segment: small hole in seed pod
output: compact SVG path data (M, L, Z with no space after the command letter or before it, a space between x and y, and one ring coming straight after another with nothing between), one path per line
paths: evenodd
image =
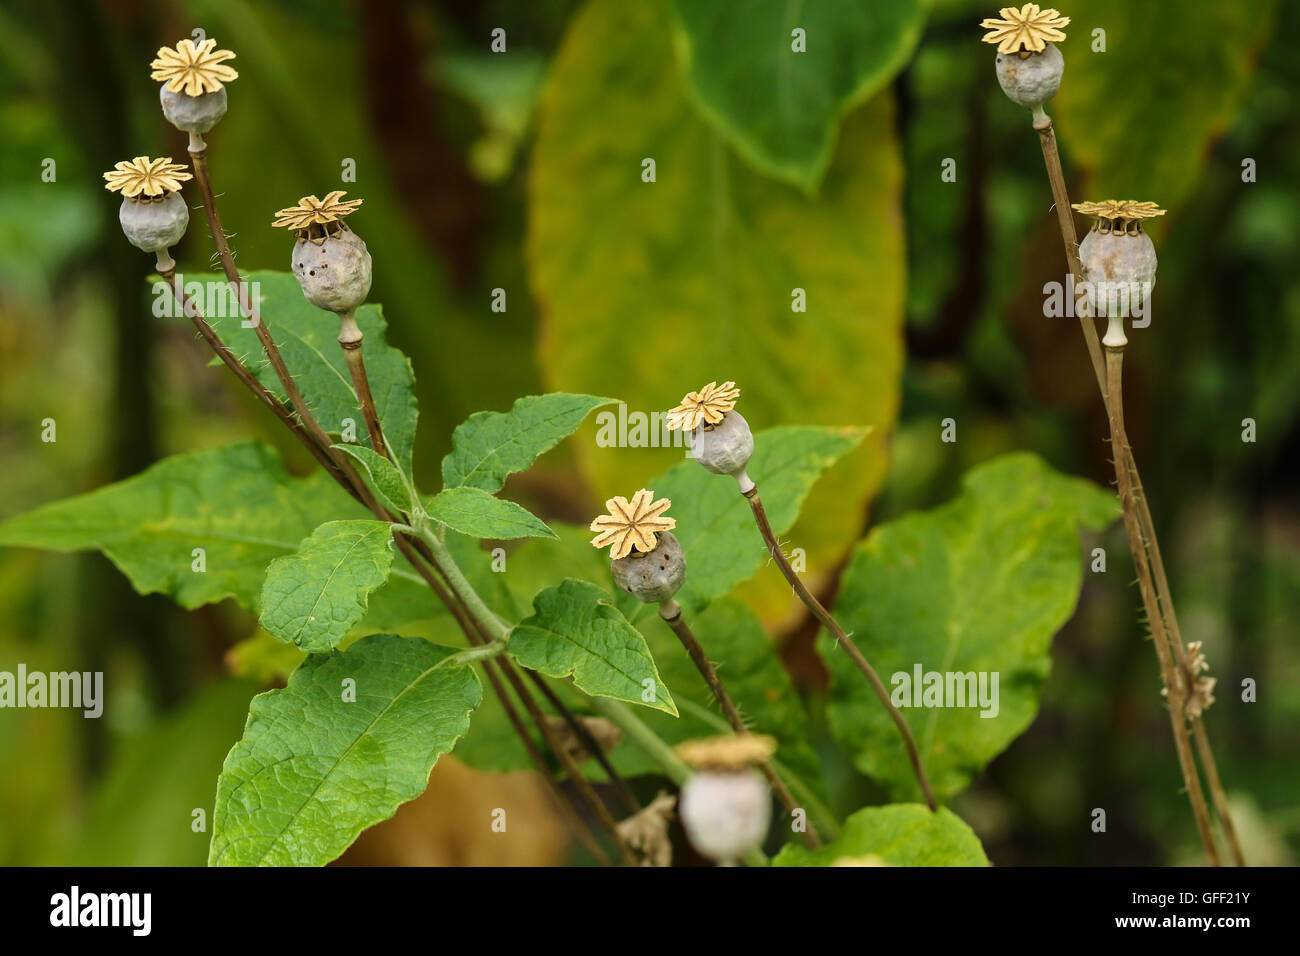
M315 270L313 269L314 270L310 270L309 273L310 276L314 276L315 274Z

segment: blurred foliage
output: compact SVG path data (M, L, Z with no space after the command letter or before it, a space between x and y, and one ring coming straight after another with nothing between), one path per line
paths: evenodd
M72 0L59 18L35 0L15 0L0 10L0 448L0 518L133 474L158 457L254 436L272 443L297 475L311 462L197 347L187 328L150 319L146 257L124 244L98 174L127 155L185 153L184 138L162 122L145 65L155 49L200 25L239 55L229 114L211 137L213 176L241 269L286 268L290 245L269 219L301 195L342 188L367 200L356 221L377 262L372 302L383 303L391 341L412 358L421 410L415 470L430 487L455 424L551 385L614 395L649 413L718 375L739 379L756 429L786 422L879 427L815 492L807 513L824 517L792 531L827 585L863 526L949 500L969 468L1007 450L1033 450L1065 472L1108 481L1106 429L1075 324L1042 318L1042 285L1063 279L1064 260L1038 146L1025 113L1002 96L976 24L994 8L971 0L934 0L912 57L882 91L845 114L816 200L756 169L695 111L664 5L492 0L122 0ZM1300 848L1300 654L1293 628L1300 595L1300 272L1300 128L1296 113L1298 4L1097 0L1074 8L1062 91L1053 113L1073 198L1152 198L1171 210L1156 234L1161 260L1152 327L1133 333L1125 374L1131 435L1161 535L1186 639L1204 641L1221 693L1206 719L1251 861L1293 863ZM190 830L192 809L211 806L217 765L236 738L254 685L265 686L292 665L231 601L182 617L162 597L137 598L103 558L46 555L0 550L0 668L107 670L108 710L99 722L52 710L0 713L0 863L202 863L207 838ZM996 863L1154 864L1197 859L1122 531L1086 542L1107 549L1107 573L1086 575L1080 607L1052 647L1052 668L1035 723L952 804ZM681 454L661 449L613 457L558 452L508 490L544 517L586 522L607 493L625 493ZM822 673L805 619L789 617L780 583L765 575L756 595L809 709L837 813L884 796L827 748ZM208 270L211 244L197 215L177 257L193 273ZM1086 820L1093 806L1108 809L1109 833L1092 834ZM507 28L508 55L488 53L489 33ZM643 156L659 158L653 187L636 176ZM792 288L808 289L809 312L788 313ZM957 419L958 443L939 442L940 419ZM1258 681L1258 703L1239 701L1244 678ZM1090 52L1093 28L1106 29L1107 53ZM41 442L43 419L56 419L58 442ZM1240 441L1245 417L1257 421L1257 442ZM1256 160L1258 182L1242 181L1243 159ZM506 290L508 310L491 310L493 289Z

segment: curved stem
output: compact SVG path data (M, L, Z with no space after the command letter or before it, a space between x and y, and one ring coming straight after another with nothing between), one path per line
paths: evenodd
M660 616L678 637L718 703L734 734L741 735L750 733L729 695L716 669L685 620L680 606L673 600L669 608L661 609ZM789 790L768 759L759 763L759 768L784 807L793 816L802 811ZM805 842L814 850L823 846L814 824L809 818L804 835ZM664 615L667 610L670 616Z
M1145 610L1153 632L1153 637L1168 701L1170 718L1177 753L1189 799L1203 845L1213 865L1220 865L1218 851L1213 838L1206 806L1189 739L1185 714L1186 692L1183 678L1175 666L1155 593L1136 510L1130 471L1124 465L1124 451L1128 446L1124 425L1122 399L1122 347L1107 347L1105 351L1111 441L1125 523Z
M801 600L844 649L852 661L864 675L895 724L903 740L914 773L923 792L927 804L932 811L938 808L927 776L922 765L918 749L909 726L893 702L875 670L850 638L820 602L807 588L787 560L772 529L756 487L751 487L744 495L748 499L760 532L774 561Z

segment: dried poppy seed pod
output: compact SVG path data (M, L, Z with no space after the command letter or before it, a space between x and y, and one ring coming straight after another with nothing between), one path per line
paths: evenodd
M107 190L123 193L123 198L119 213L119 222L128 240L139 249L156 254L159 272L165 272L176 267L168 251L184 236L189 220L188 206L180 195L181 183L192 178L183 164L172 163L170 157L154 159L143 156L117 163L114 169L104 174Z
M175 48L161 47L151 65L151 78L162 82L160 100L164 117L177 128L190 134L190 150L196 152L206 148L202 135L211 130L227 111L227 95L224 84L238 78L238 73L223 62L236 57L232 51L217 50L215 39L206 39L197 45L191 39L182 39Z
M998 82L1005 94L1014 102L1035 111L1035 121L1040 122L1043 115L1041 107L1058 92L1064 68L1064 58L1056 45L1048 43L1042 52L1026 54L997 54L995 66Z
M734 408L741 391L730 380L719 387L715 380L696 392L689 392L677 406L667 413L666 419L669 429L682 428L689 436L690 453L709 471L733 476L738 480L742 492L747 493L755 487L745 470L753 451L753 438L747 422Z
M1051 123L1041 107L1058 92L1064 68L1064 58L1054 43L1067 39L1063 30L1070 22L1070 18L1061 16L1054 8L1042 9L1032 2L1017 9L1009 7L1001 9L1001 18L986 18L980 25L989 31L981 40L997 45L996 72L999 83L1004 92L1012 101L1033 111L1035 127L1044 128Z
M224 86L215 92L191 96L183 92L173 92L164 85L160 90L161 107L165 118L175 127L186 132L202 134L211 130L227 111L227 94Z
M676 748L683 760L697 769L682 788L678 805L680 819L692 845L698 852L722 865L733 865L747 853L760 845L767 833L771 819L771 794L763 777L752 768L753 764L766 760L775 751L774 740L762 735L743 734L688 742Z
M1141 309L1154 287L1158 262L1154 244L1141 225L1143 220L1165 214L1155 203L1145 202L1107 200L1073 204L1075 210L1094 217L1093 227L1079 245L1079 254L1085 281L1089 284L1088 299L1094 315L1111 320L1103 343L1117 348L1126 344L1122 321Z
M306 298L319 308L339 314L350 314L366 301L372 282L372 260L365 243L355 232L346 229L318 243L309 239L299 239L294 246L291 262L292 269Z
M611 558L611 573L616 585L644 603L662 603L670 601L684 583L686 571L685 561L680 543L671 532L663 531L658 534L658 542L654 549L648 552L633 551L621 558Z
M684 582L685 564L679 542L670 532L676 525L675 519L663 516L672 503L668 498L654 500L653 491L639 489L630 501L619 495L606 501L607 514L597 516L589 528L597 533L590 543L595 547L610 546L611 572L617 585L647 603L672 603L672 597Z
M754 487L745 470L754 451L754 440L748 424L741 414L733 409L725 414L721 422L715 425L703 423L691 434L690 445L693 456L710 472L736 477L744 492Z
M331 191L323 200L313 196L303 197L298 204L278 211L272 225L292 229L297 237L291 259L291 268L306 298L317 307L339 314L343 320L345 337L354 333L358 342L361 334L355 327L354 312L365 301L372 283L372 260L364 241L341 221L362 204L363 200L343 200L344 191Z

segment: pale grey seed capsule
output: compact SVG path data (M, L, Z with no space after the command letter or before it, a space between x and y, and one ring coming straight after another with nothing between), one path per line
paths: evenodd
M157 252L168 249L175 245L185 233L189 220L188 208L180 193L173 193L159 201L140 201L124 198L119 211L119 221L126 236L133 245L146 252Z
M165 118L178 129L191 133L202 134L211 130L227 111L227 93L224 87L215 91L192 96L180 91L172 92L165 84L161 87L160 100Z
M1059 88L1064 68L1064 57L1054 44L1047 43L1043 51L1022 56L1018 53L999 53L996 58L996 72L999 83L1004 92L1013 102L1038 112L1042 106L1056 94Z
M356 233L346 228L320 242L300 238L293 247L291 266L307 300L321 309L341 314L354 312L365 300L372 285L372 260L365 243Z
M670 532L659 532L657 546L649 552L642 553L634 551L622 558L611 560L611 572L616 585L645 603L659 603L670 600L684 583L686 570L684 556L678 539Z
M719 863L729 864L739 861L746 852L760 845L767 833L771 815L771 798L766 781L753 769L738 770L703 770L692 775L681 789L679 801L679 815L688 838L697 852Z
M731 475L741 480L754 449L754 440L749 426L741 414L733 409L725 414L722 421L715 425L701 423L692 434L690 446L694 457L708 470L714 473ZM742 482L742 487L747 480L747 476Z
M1103 232L1094 227L1079 245L1079 253L1085 279L1090 285L1089 300L1095 315L1108 318L1113 311L1120 318L1128 317L1140 308L1154 286L1158 261L1153 241L1145 232L1116 226L1114 231Z

